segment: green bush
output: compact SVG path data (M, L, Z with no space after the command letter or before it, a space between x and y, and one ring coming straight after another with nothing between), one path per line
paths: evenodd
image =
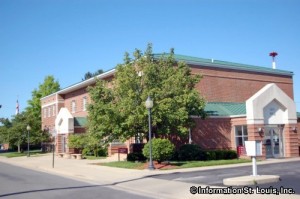
M84 148L82 151L82 155L85 156L96 156L96 157L100 156L102 157L107 156L108 152L107 154L107 148L103 148L101 147L95 150L93 150L89 148Z
M129 153L127 156L127 161L135 162L136 161L142 162L146 160L147 159L142 153L134 152L133 153Z
M156 138L154 139L152 139L152 158L160 163L163 161L168 160L172 155L174 151L175 147L168 139L164 139ZM144 146L143 151L143 155L149 159L149 142Z
M170 158L171 161L179 161L179 156L178 158L179 154L178 150L174 150L174 151Z
M205 160L224 160L233 159L237 158L237 152L233 150L209 150L211 151L206 151L205 154Z
M145 144L143 143L134 143L130 145L130 151L132 151L134 153L142 153L142 149L143 149Z
M84 148L82 151L82 155L85 156L89 156L94 155L94 152L91 150L87 148Z
M199 146L195 144L185 144L180 147L178 153L178 159L182 161L186 161L199 160L203 159L204 154L200 147L201 146Z
M205 154L205 158L203 159L208 160L216 160L216 152L214 151L206 151Z
M108 154L107 148L101 148L103 147L99 148L95 151L98 151L96 153L97 155L95 156L106 157Z
M238 158L237 151L233 150L228 150L225 155L225 159L234 159Z

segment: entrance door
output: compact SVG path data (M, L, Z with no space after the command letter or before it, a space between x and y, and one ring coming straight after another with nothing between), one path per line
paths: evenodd
M283 137L282 133L284 128L276 126L272 127L273 126L268 126L266 127L265 128L265 132L264 143L266 150L266 158L277 158L282 157L284 156Z

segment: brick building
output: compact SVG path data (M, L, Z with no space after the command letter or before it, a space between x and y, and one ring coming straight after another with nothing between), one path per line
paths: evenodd
M184 61L190 66L193 74L200 74L204 77L196 86L196 88L206 100L207 104L205 108L209 116L206 120L192 116L196 122L195 128L191 129L188 140L206 149L235 149L239 146L243 146L245 141L250 140L260 140L263 144L262 148L264 157L294 157L299 156L300 135L297 131L300 126L300 115L296 113L296 106L293 100L293 73L288 71L228 62L179 55L175 55L176 61ZM72 133L81 133L85 131L86 118L87 114L86 105L90 100L89 95L86 89L96 82L93 78L73 85L59 91L41 99L42 113L42 128L49 129L55 138L57 152L64 152L71 153L76 152L68 147L68 136ZM109 154L113 153L113 147L128 146L136 141L133 139L123 143L110 143ZM96 77L109 81L114 78L115 68ZM155 54L153 58L159 58L162 54Z

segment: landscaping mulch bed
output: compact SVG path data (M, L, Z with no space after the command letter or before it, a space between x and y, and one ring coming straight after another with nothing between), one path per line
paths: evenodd
M159 169L163 170L168 169L174 169L178 167L178 166L170 164L169 162L165 162L159 163L157 161L153 161L153 162L155 169ZM147 169L149 164L148 163L147 161L143 166L143 169Z

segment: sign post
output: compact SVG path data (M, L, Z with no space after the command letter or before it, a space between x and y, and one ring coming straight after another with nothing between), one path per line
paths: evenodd
M247 156L251 156L252 162L252 170L253 176L257 176L257 171L256 156L261 156L262 154L262 142L260 141L245 141L246 150Z

